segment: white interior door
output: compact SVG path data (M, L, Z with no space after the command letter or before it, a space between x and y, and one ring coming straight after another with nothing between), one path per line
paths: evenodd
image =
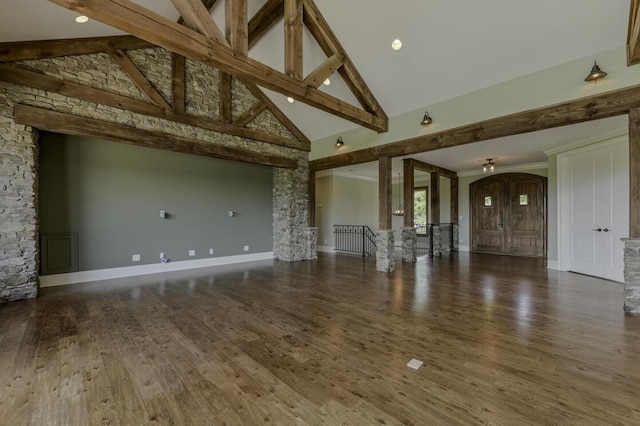
M601 216L603 244L602 254L603 258L603 278L624 282L624 243L621 239L629 237L629 151L628 142L614 145L604 152L601 159L603 171L602 189L605 199L601 205Z
M561 201L568 217L566 224L568 270L618 281L624 281L623 245L621 238L628 236L629 190L628 140L624 138L616 142L606 143L595 148L577 150L573 153L563 154L560 162L563 185L561 189Z

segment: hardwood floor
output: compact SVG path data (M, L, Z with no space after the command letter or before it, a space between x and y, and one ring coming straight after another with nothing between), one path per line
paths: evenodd
M622 285L574 274L546 270L543 260L462 253L403 265L392 275L377 273L373 262L354 257L322 255L318 261L297 263L262 262L45 289L39 299L0 305L0 424L4 425L144 425L298 424L535 425L640 425L640 318L623 314ZM405 366L412 357L425 362L417 371Z

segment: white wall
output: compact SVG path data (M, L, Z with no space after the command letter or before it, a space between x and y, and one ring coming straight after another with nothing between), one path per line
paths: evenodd
M335 175L316 177L316 224L319 229L318 242L320 246L334 246L333 225L366 225L374 230L378 230L378 181L366 180ZM440 178L440 214L441 222L445 223L450 222L450 179ZM392 216L392 228L395 232L396 245L401 246L401 233L404 217ZM392 184L392 209L397 209L400 186L397 182ZM415 186L430 186L430 180L416 179Z
M360 127L339 134L345 140L345 144L340 150L340 154L414 137L426 135L484 120L602 93L621 88L635 85L639 83L638 66L627 67L625 45L621 46L547 69L434 104L424 106L412 111L389 118L389 132L379 133ZM335 141L338 134L313 141L309 160L335 155ZM584 75L591 69L594 59L609 73L607 78L595 84L587 84L583 81ZM434 119L433 124L425 128L418 123L427 108Z
M365 225L376 231L378 222L378 183L374 181L332 175L316 178L316 224L319 229L318 242L319 246L334 246L333 225Z

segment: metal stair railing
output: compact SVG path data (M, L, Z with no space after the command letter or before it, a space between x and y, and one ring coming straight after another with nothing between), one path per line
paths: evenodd
M372 229L365 225L334 225L333 228L335 243L335 251L361 254L363 257L375 255L377 249L376 242L376 234Z

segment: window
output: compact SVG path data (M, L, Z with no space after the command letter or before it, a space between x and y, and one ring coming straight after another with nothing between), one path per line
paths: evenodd
M428 214L428 187L419 187L414 189L414 227L418 228L421 227L426 227ZM422 229L418 229L419 233Z
M528 195L526 194L520 194L519 197L519 204L522 206L527 206L528 204Z
M484 199L484 206L487 207L491 207L492 205L492 197L490 196L485 196Z

